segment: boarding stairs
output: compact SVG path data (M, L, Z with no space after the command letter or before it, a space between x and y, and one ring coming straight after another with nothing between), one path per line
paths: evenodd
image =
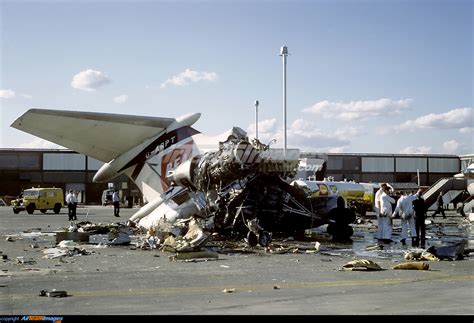
M443 178L439 180L434 184L426 191L424 192L423 197L427 206L430 211L437 208L436 200L439 195L439 192L443 192L443 204L445 205L449 203L460 194L467 189L467 183L466 179L462 179L451 177L447 178Z
M470 196L463 202L464 208L463 206L464 212L467 216L470 213L474 213L474 196Z

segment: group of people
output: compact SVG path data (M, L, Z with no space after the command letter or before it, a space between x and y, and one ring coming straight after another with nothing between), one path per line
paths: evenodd
M77 216L76 212L78 201L77 195L75 194L74 190L70 190L68 195L66 197L66 203L68 207L68 219L69 221L73 221L77 220ZM114 216L116 217L120 217L119 212L120 214L120 200L119 196L118 191L116 188L112 196L112 199L114 207Z
M412 246L418 246L425 247L425 220L427 211L427 207L425 202L421 195L421 189L417 193L407 194L401 192L397 193L399 196L398 201L389 195L391 188L387 183L383 183L375 195L375 211L378 221L378 225L377 238L379 242L388 243L392 242L392 218L399 216L401 219L401 227L402 229L400 242L405 245L408 237L412 237ZM396 204L395 209L391 206Z

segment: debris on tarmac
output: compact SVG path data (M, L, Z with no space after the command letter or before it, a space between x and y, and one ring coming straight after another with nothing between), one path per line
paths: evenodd
M183 260L196 259L200 258L211 259L218 259L219 257L217 253L217 252L207 250L203 250L201 251L189 252L185 252L177 253L171 256L169 256L170 261Z
M468 242L464 240L453 245L437 247L433 246L432 246L427 250L438 258L440 259L455 260L460 260L464 259L464 245Z
M413 249L415 250L407 251L404 256L404 259L410 261L424 261L422 260L431 261L438 261L440 260L436 256L429 252L422 249Z
M429 270L429 265L428 263L420 262L404 262L392 267L392 269L397 270L397 269L410 270Z
M30 264L34 264L37 262L34 259L30 258L25 258L24 256L20 256L16 258L18 264L23 264L21 265Z
M40 291L39 296L46 297L53 297L58 298L71 296L69 295L68 295L66 291L57 291L53 289L52 291L42 290Z
M364 271L375 271L384 270L378 264L370 260L364 259L360 259L358 260L354 260L349 262L342 266L340 270L355 271L363 270Z

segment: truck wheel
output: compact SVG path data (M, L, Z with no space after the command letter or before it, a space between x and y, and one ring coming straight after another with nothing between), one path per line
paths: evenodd
M29 204L26 208L27 213L29 214L33 214L33 213L35 209L35 205L33 204Z
M14 215L15 214L19 214L20 210L16 208L13 208Z
M47 209L40 209L40 212L43 213L43 214L47 212Z
M56 203L53 210L55 214L59 214L61 209L61 205L58 203L57 205Z

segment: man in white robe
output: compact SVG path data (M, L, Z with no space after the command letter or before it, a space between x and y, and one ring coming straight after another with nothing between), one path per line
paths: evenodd
M383 242L390 243L392 240L392 204L395 204L395 200L388 195L390 191L388 187L385 187L380 197L380 212L378 220L378 227L377 238L379 242Z

